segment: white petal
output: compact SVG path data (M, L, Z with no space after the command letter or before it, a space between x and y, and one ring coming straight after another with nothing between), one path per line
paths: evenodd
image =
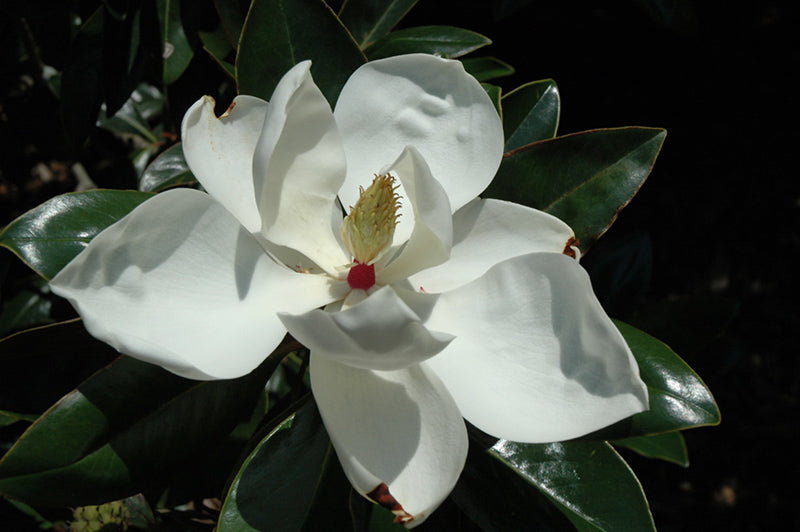
M456 339L440 354L426 362L435 370L452 394L465 418L482 430L497 437L516 441L540 443L575 438L647 409L648 397L646 386L640 379L637 365L626 343L593 294L588 276L575 260L560 254L538 253L511 259L495 266L479 279L452 292L441 294L426 325L455 335Z
M232 378L247 374L265 359L285 335L285 329L277 317L277 311L302 312L329 302L336 297L324 277L295 273L272 261L249 233L221 206L204 193L186 189L177 189L157 195L96 236L89 245L51 281L54 293L67 298L76 307L90 333L124 353L161 366L184 377L200 379Z
M350 258L345 255L331 225L331 214L337 203L337 193L344 179L346 163L341 140L328 103L313 81L309 71L310 62L306 61L295 66L280 80L271 99L264 126L253 160L253 171L256 197L263 222L262 235L273 243L289 247L301 252L331 274L335 274L335 267L350 262Z
M205 189L224 206L251 232L258 232L261 228L261 218L257 210L252 175L252 161L256 143L262 131L268 103L256 97L241 95L236 97L230 107L221 117L217 118L214 112L215 100L209 96L205 96L192 105L186 113L182 123L183 153L192 172Z
M354 72L343 88L336 105L334 113L342 135L347 155L347 179L341 193L342 202L346 206L356 203L359 185L365 186L408 145L416 147L427 162L433 175L446 190L453 212L474 198L487 187L500 164L503 151L502 123L486 92L474 78L465 72L460 62L423 54L411 54L368 62Z
M313 310L304 314L294 315L282 312L279 316L291 335L319 356L323 356L354 367L379 370L392 370L404 368L422 361L440 352L452 340L452 336L427 329L416 314L398 296L391 287L383 287L350 308L337 312L330 312L326 310Z
M396 371L385 372L356 369L316 355L312 350L310 368L312 390L323 420L347 477L358 492L375 501L381 493L384 497L382 504L394 510L395 515L410 528L423 522L453 489L465 462L468 444L464 423L454 402L436 375L423 365ZM400 506L393 508L392 498Z
M382 284L388 284L407 277L419 271L445 262L449 258L453 235L452 216L446 193L439 183L433 178L427 165L418 151L412 147L408 147L390 168L391 172L400 178L408 208L404 209L397 226L398 230L409 226L409 222L413 223L413 229L407 242L398 256L385 267L376 270L377 281Z
M436 267L425 270L411 277L410 281L415 288L420 288L429 293L438 293L452 290L476 279L482 275L492 266L507 259L531 253L542 252L562 253L569 242L574 242L574 234L569 226L557 218L544 212L513 203L498 200L477 198L458 210L453 217L453 244L448 261Z

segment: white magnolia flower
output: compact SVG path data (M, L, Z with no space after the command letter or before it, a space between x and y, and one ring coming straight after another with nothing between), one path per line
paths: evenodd
M192 379L229 379L251 372L279 343L287 331L311 350L310 370L313 394L347 477L361 494L390 508L407 527L421 523L451 491L464 465L468 443L463 418L493 436L523 442L547 442L576 438L648 408L648 395L631 352L593 294L588 277L576 260L573 230L551 215L512 203L478 197L497 171L503 152L502 123L482 87L455 61L417 54L371 62L358 69L345 84L333 113L309 74L310 62L299 63L281 79L270 102L239 95L226 113L217 119L212 98L204 97L189 109L182 124L183 147L189 166L208 193L181 188L159 194L98 235L51 283L54 292L71 300L90 332L121 351ZM343 221L342 206L353 208Z

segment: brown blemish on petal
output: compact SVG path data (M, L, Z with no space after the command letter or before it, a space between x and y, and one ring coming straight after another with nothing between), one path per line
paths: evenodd
M388 487L384 482L365 495L371 500L389 510L395 515L394 522L404 524L408 523L415 518L405 511L402 506L391 494Z
M237 102L233 101L226 110L219 118L225 118L229 116L234 107L235 107L236 103Z
M572 246L579 247L580 243L578 239L573 236L567 242L562 253L574 259L577 258L575 250Z

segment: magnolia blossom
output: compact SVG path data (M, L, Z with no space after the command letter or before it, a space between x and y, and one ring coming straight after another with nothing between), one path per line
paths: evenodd
M221 118L215 116L213 98L203 97L188 110L182 123L183 148L189 167L207 192L180 188L156 195L101 233L51 281L52 291L69 299L81 315L89 332L123 352L192 379L227 379L250 373L281 341L287 331L309 348L312 393L345 472L357 492L387 507L409 528L422 522L449 495L463 467L468 447L464 418L491 436L523 442L548 442L576 438L648 408L648 394L628 346L593 295L588 276L578 263L574 234L566 224L548 214L516 204L478 197L494 176L503 155L502 122L483 88L455 61L417 53L370 62L354 72L342 90L333 112L311 77L309 61L298 64L281 79L269 103L251 96L238 96Z

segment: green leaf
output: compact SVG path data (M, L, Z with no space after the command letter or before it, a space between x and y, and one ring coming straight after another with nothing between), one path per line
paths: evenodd
M369 532L403 532L409 529L399 523L394 522L395 515L387 509L379 505L375 504L371 506L370 518L368 528Z
M59 352L67 356L74 353L79 353L91 349L92 345L100 345L108 347L108 353L115 353L114 349L88 335L79 317L70 320L28 329L14 333L0 340L0 364L4 364L20 358L33 358L53 353L53 345L59 345Z
M4 498L4 500L21 512L36 521L40 530L62 530L65 523L54 523L44 517L32 507L18 501L12 499Z
M498 114L502 120L503 114L503 109L501 101L502 90L501 87L486 83L480 83L489 96Z
M153 85L146 83L140 83L131 94L129 99L135 106L140 117L147 123L151 123L160 119L164 113L166 102L166 98L159 88Z
M103 99L103 54L104 12L102 6L95 10L79 29L69 49L68 58L61 80L61 119L73 150L78 150L94 127Z
M210 56L214 62L216 62L227 76L233 80L237 79L236 78L236 69L235 65L231 63L212 54L208 49L204 47L206 51Z
M31 422L35 421L38 417L37 415L23 414L8 411L0 410L0 427L8 426L21 421Z
M157 144L151 144L151 145L133 152L129 155L137 177L140 179L146 168L160 148Z
M301 407L268 433L248 457L234 479L221 510L217 531L301 530L321 481L326 462L337 459L314 402L308 399Z
M193 57L194 52L185 32L181 20L181 0L156 0L159 21L160 23L163 60L163 81L166 86L175 82L187 68Z
M133 90L143 81L154 77L153 73L161 71L162 46L158 38L158 17L151 3L125 2L122 13L114 13L108 2L104 2L106 8L104 13L103 74L102 80L107 113L113 115L129 98Z
M639 366L641 378L647 384L650 400L649 410L635 415L587 436L581 439L618 439L656 434L709 425L717 425L720 421L720 413L711 393L697 374L677 355L665 344L643 332L622 322L614 322L627 342Z
M466 71L473 76L480 82L488 81L496 78L508 76L514 73L514 68L510 65L494 57L481 57L479 58L470 58L461 60Z
M103 110L98 118L98 125L113 132L131 135L138 135L151 144L161 143L155 132L151 130L150 122L161 116L166 100L165 96L156 87L146 84L140 84L117 112L108 118Z
M221 24L224 29L229 41L231 47L235 49L238 46L244 22L244 18L240 9L240 0L214 0L215 7L219 15Z
M685 467L689 467L689 461L687 448L683 437L680 432L672 432L662 434L622 439L611 442L616 446L622 446L630 449L645 457L661 459Z
M224 59L235 50L229 41L224 28L221 24L213 30L209 31L198 31L198 35L202 43L204 48L212 57Z
M346 0L340 12L341 19L355 39L362 50L389 33L394 26L414 7L418 0Z
M503 126L506 139L505 150L510 151L538 141L550 139L556 136L560 115L560 98L558 88L553 80L548 79L533 82L523 85L503 96L502 102L504 111L503 118Z
M198 183L191 172L185 159L182 149L182 144L178 143L166 150L160 155L146 168L139 181L139 190L147 192L159 192L166 189L182 185L188 185Z
M119 499L157 485L179 465L204 448L222 440L252 407L268 377L281 360L282 355L270 357L252 373L239 379L212 381L193 381L181 378L156 366L123 356L90 378L56 404L29 428L0 462L0 492L34 505L77 506Z
M471 442L469 453L464 469L450 497L469 519L486 532L501 532L534 530L538 532L560 532L573 529L569 521L547 497L532 483L502 462L483 450L484 445L475 445Z
M349 503L352 497L359 497L353 490L332 447L330 447L319 480L314 497L308 510L302 531L307 532L315 532L321 530L339 529L348 531L353 529Z
M77 506L93 504L100 504L121 498L128 494L136 493L131 483L130 475L125 465L110 446L106 445L77 462L61 468L6 478L0 471L0 493L11 498L21 500L34 506Z
M550 213L560 218L572 227L584 250L612 224L619 212L639 190L648 175L661 148L666 133L663 129L629 127L625 128L586 131L531 144L506 153L496 177L486 192L486 196L518 202Z
M73 390L75 386L115 359L119 355L113 348L89 335L79 318L18 332L0 340L0 389L4 392L5 402L0 406L15 411L44 412L54 403Z
M239 94L249 94L268 100L281 77L294 65L304 60L312 60L312 74L316 83L331 104L335 102L342 87L351 73L366 61L365 57L333 11L321 0L254 0L246 19L239 47L236 68Z
M586 531L655 530L650 510L638 480L628 466L609 444L602 442L569 442L545 444L524 444L500 440L488 450L489 454L541 491L558 507L579 531Z
M87 192L70 193L55 197L29 211L13 221L0 232L0 245L11 250L42 277L50 280L101 231L124 216L152 195L144 192L115 190L92 190Z
M6 302L0 314L0 337L13 331L40 324L51 322L50 312L52 304L47 295L50 291L43 280L39 279L32 283L31 289L23 289Z
M444 57L455 58L465 55L491 43L490 39L477 33L464 29L448 26L419 26L395 31L377 41L368 47L365 51L370 60L411 53L418 53L439 54Z

